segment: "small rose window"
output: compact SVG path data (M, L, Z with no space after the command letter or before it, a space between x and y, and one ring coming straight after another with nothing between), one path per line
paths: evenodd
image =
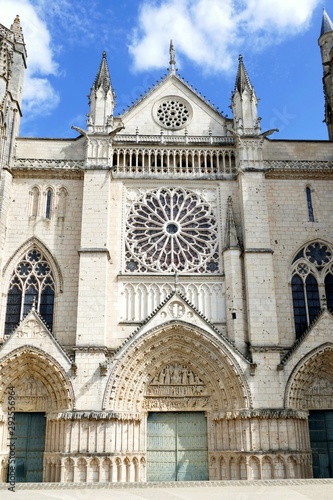
M190 116L190 110L188 106L182 101L181 101L174 98L163 101L158 107L156 113L157 120L160 124L166 128L171 129L178 129L186 125L189 120Z

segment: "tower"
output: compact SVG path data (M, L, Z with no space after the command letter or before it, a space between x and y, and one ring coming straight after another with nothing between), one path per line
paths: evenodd
M23 34L18 15L9 29L0 25L0 126L0 170L11 162L14 140L18 133L21 114L22 89L24 73L26 66L26 52Z
M333 140L333 118L332 114L333 100L333 79L332 70L333 50L332 52L333 44L333 23L324 9L323 14L320 36L318 42L320 47L323 69L323 87L325 99L325 118L324 120L328 129L329 140Z

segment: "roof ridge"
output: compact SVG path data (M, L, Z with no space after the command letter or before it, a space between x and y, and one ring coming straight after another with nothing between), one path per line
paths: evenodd
M195 88L186 80L182 76L177 73L166 73L152 84L152 87L150 87L134 101L132 101L132 105L127 106L128 109L123 108L123 114L127 113L136 107L153 93L157 87L159 87L162 83L171 78L175 78L188 88L192 92L202 101L218 114L224 118L223 112L220 111L218 106L212 103ZM122 116L122 112L118 112L118 116Z

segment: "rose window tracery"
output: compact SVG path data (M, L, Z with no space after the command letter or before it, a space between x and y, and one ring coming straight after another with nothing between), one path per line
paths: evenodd
M181 188L161 189L146 192L138 201L134 202L129 210L126 227L126 272L205 272L214 273L219 272L218 241L217 234L217 223L210 204L195 192Z
M176 129L180 128L185 125L188 121L190 117L190 111L187 105L183 102L175 98L171 98L162 102L157 109L156 114L157 120L160 124L169 129Z

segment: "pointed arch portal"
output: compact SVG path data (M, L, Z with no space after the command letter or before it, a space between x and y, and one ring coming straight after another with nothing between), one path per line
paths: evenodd
M0 407L4 413L8 411L8 422L14 426L15 448L15 458L13 462L9 450L9 466L15 465L15 482L43 482L43 459L45 446L46 426L46 413L73 409L74 394L70 383L64 371L60 365L43 351L35 347L26 346L13 351L1 361L0 366L1 379L0 400Z
M129 340L119 352L117 364L107 384L104 400L105 409L123 413L132 412L141 413L142 418L147 418L147 481L209 480L209 456L208 444L211 439L210 433L212 418L220 412L252 407L249 392L239 364L222 340L197 327L179 321L175 321L150 331L135 339Z
M117 364L106 386L103 405L103 409L127 412L168 411L202 411L219 412L251 408L250 392L238 362L222 342L201 329L179 322L173 323L149 332L125 345L119 353Z
M310 444L312 451L312 458L313 474L315 478L333 478L333 344L328 343L311 352L301 360L295 368L289 379L286 390L285 402L288 407L309 411L309 430Z

